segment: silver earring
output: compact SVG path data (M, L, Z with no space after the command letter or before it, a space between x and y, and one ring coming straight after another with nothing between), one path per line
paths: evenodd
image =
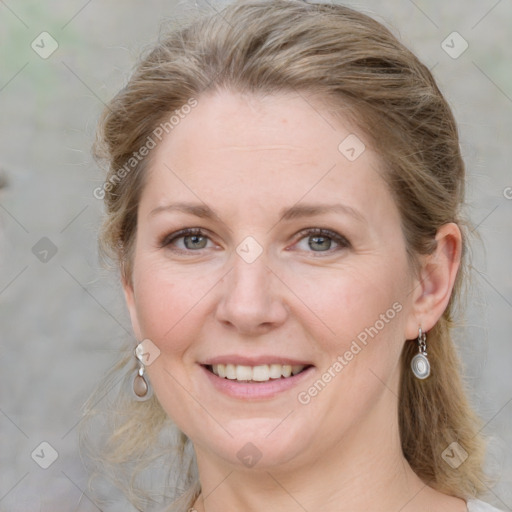
M133 394L133 398L137 401L145 401L152 397L152 389L146 376L145 375L145 366L139 358L137 350L136 349L135 354L139 363L139 368L135 370L132 376L131 386Z
M421 327L419 327L419 332L417 341L418 343L419 353L413 357L411 363L411 367L414 374L417 378L422 380L427 378L430 374L430 363L427 356L426 345L426 333L422 331Z

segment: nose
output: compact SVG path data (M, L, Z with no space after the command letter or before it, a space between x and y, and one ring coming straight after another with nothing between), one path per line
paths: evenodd
M283 283L266 264L263 254L255 261L249 264L235 253L234 258L234 268L225 276L222 291L222 295L216 310L216 319L229 328L241 334L254 336L262 334L278 327L284 323L288 315L288 311L283 294Z

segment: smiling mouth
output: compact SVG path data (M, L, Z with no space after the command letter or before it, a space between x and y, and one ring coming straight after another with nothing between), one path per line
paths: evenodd
M299 374L314 365L285 365L277 364L250 366L229 364L216 364L214 365L203 365L207 370L221 378L241 382L261 383L271 381L289 378Z

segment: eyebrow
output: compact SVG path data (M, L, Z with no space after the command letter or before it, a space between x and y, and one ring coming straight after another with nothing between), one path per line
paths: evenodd
M314 204L307 204L295 205L287 209L282 210L280 218L282 220L292 220L298 218L313 216L329 213L339 213L350 216L359 221L360 222L366 222L365 217L358 211L347 205L338 203L334 204L324 204L320 205Z
M339 213L350 216L360 222L365 223L366 219L360 212L349 206L339 203L334 204L299 204L281 210L280 220L289 221L299 218L314 216L329 213ZM187 203L181 202L162 205L157 207L150 212L148 216L153 216L161 212L170 212L177 211L203 218L210 219L219 217L210 207L205 204L197 203Z

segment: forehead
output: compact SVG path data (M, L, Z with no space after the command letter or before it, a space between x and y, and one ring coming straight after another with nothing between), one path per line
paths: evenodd
M331 117L319 101L305 95L286 93L267 95L251 95L222 91L199 98L197 107L186 116L163 144L170 149L181 145L183 150L193 151L195 159L202 156L197 153L200 148L203 154L213 152L230 152L233 159L236 152L257 154L269 160L278 160L287 156L296 163L305 163L309 160L317 161L323 158L335 158L339 156L338 145L341 139L350 133L351 128L346 121L342 125ZM204 137L200 142L196 136L198 129Z
M226 212L235 215L240 208L258 210L277 208L302 201L309 202L335 202L341 199L349 206L390 206L391 198L381 174L382 165L378 156L369 146L362 132L346 120L333 117L320 102L299 94L280 94L261 96L236 94L224 91L198 98L198 103L162 141L154 151L148 182L142 200L146 209L173 199L201 200L209 204L217 202L226 208Z

